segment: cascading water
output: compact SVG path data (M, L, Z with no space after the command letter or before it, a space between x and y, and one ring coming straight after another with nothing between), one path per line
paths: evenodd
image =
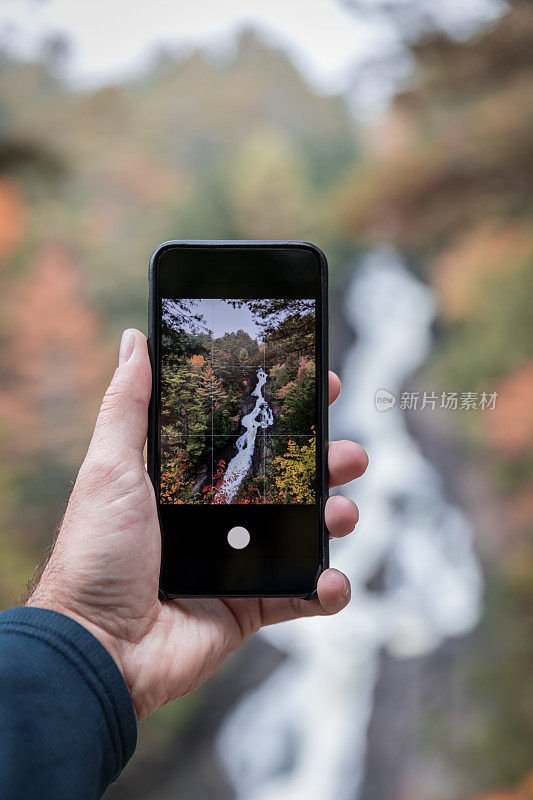
M464 634L473 628L479 616L482 581L472 548L470 527L461 512L445 500L439 478L408 432L399 404L384 413L376 410L375 393L381 388L398 395L406 378L422 363L430 351L430 327L435 312L432 292L413 277L394 252L386 249L370 254L356 272L346 298L345 315L359 337L345 359L342 372L343 392L333 414L332 438L358 438L371 454L368 474L342 491L357 501L361 509L361 520L354 534L332 545L332 563L350 575L353 601L336 617L307 619L265 629L261 634L288 657L259 688L246 695L226 720L218 737L219 752L239 800L353 800L358 796L363 774L367 731L382 647L396 657L415 657L428 653L448 637ZM383 589L371 589L369 583L379 571L383 576Z
M251 396L258 398L252 411L243 417L242 422L245 431L236 441L237 453L229 463L220 486L214 496L214 503L230 503L236 494L242 481L250 467L254 451L257 432L258 428L267 428L273 424L273 413L263 396L263 387L267 379L267 374L261 366L257 372L258 382Z

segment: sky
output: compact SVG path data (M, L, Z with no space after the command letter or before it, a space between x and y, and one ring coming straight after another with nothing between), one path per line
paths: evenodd
M209 321L208 325L213 332L215 338L221 337L227 332L236 332L241 329L248 333L253 339L257 339L261 335L251 311L245 306L238 308L234 308L226 302L222 300L213 299L211 300L201 300L198 306L194 308L195 313L203 313Z
M241 329L248 333L254 339L260 339L261 332L255 321L254 316L246 306L234 308L226 301L218 299L202 299L194 301L191 307L191 314L202 316L206 329L211 330L215 338L221 337L228 332L236 332ZM195 323L193 330L198 329ZM183 308L179 311L183 315Z

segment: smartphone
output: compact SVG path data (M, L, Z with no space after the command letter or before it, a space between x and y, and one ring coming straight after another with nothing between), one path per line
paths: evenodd
M148 470L155 489L162 537L161 592L164 597L313 597L319 575L328 565L328 537L323 516L328 489L326 454L328 432L327 407L327 261L321 250L310 243L294 241L172 241L161 244L151 256L149 276L149 344L153 378L148 440Z

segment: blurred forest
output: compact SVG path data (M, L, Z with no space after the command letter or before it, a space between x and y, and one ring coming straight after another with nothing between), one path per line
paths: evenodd
M2 367L4 378L0 395L2 464L2 529L0 541L2 602L7 606L19 592L59 520L59 514L85 448L100 400L115 363L116 343L122 329L134 325L146 329L147 261L155 244L169 238L246 238L275 236L319 239L334 258L343 248L328 235L327 198L332 187L355 157L356 145L346 102L338 97L316 96L283 52L264 45L252 32L242 34L234 57L227 64L217 64L199 52L184 59L163 55L143 79L90 92L74 91L57 77L57 48L51 48L45 61L21 64L3 55L0 62L0 253L2 260Z
M164 53L142 78L92 91L74 90L58 77L61 48L49 48L40 62L24 63L0 54L0 322L2 382L0 390L0 589L3 606L12 604L31 575L42 548L49 543L88 440L101 395L114 367L119 334L127 326L146 327L146 263L155 243L172 238L309 238L327 251L334 279L346 258L384 241L397 247L436 292L439 302L436 350L420 385L449 390L498 391L496 411L457 413L442 422L487 487L473 513L487 581L485 615L480 628L476 653L465 670L466 710L461 729L447 730L443 720L435 750L444 754L457 791L447 799L524 800L531 797L533 622L532 466L533 424L533 202L530 189L533 177L533 8L529 2L514 2L510 13L484 35L460 43L439 35L425 36L411 46L417 69L411 86L396 96L388 112L375 124L355 124L346 99L316 94L284 54L250 32L243 33L232 58L219 64L200 52L181 58ZM158 713L143 726L138 761L160 752L166 736L181 729L199 702L197 694Z
M342 234L352 234L357 245L393 242L437 293L439 308L437 345L426 373L420 377L421 386L457 391L498 391L498 403L493 413L454 414L452 433L465 447L465 457L474 459L488 488L482 499L490 507L477 510L477 546L483 558L486 575L486 613L481 627L478 660L472 664L467 680L471 718L464 731L444 731L441 745L455 741L453 761L464 765L470 787L513 785L532 767L533 711L531 672L533 665L533 320L533 195L533 66L530 53L533 40L533 5L518 1L498 25L477 40L461 44L439 35L424 38L412 47L417 67L415 86L397 96L384 120L367 135L361 158L336 193L333 212ZM530 797L530 782L515 791L486 797Z

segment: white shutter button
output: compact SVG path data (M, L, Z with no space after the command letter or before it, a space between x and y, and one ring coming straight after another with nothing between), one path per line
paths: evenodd
M250 535L248 530L241 526L235 526L228 531L227 538L228 542L231 547L235 549L243 549L250 543Z

